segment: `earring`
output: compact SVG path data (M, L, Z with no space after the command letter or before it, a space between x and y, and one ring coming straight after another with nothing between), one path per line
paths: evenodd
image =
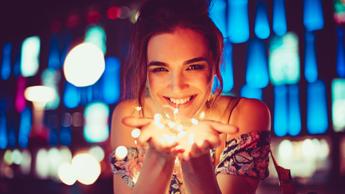
M206 102L206 107L209 108L212 106L214 98L214 94L211 93L208 98Z

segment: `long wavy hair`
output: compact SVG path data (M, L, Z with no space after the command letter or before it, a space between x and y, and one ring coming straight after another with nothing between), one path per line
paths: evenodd
M223 81L220 72L221 57L223 50L223 36L219 30L210 18L208 10L210 3L208 0L145 0L139 10L139 16L134 26L132 36L130 42L128 57L127 61L122 69L122 82L121 87L122 95L122 99L137 99L140 106L143 105L143 98L145 95L145 91L147 75L147 46L150 38L157 34L173 32L178 27L191 29L201 34L207 42L207 45L212 55L212 75L216 76L219 82L219 86L214 95L216 98L222 93Z

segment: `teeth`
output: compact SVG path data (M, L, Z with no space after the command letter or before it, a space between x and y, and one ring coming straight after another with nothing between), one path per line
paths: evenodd
M178 105L183 104L184 104L190 100L192 98L190 97L186 97L188 98L179 99L169 98L169 100L173 103Z

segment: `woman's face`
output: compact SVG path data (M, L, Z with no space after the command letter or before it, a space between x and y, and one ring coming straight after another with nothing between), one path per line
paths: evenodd
M164 33L155 35L149 40L147 48L147 72L150 95L155 103L162 107L166 105L179 108L179 115L186 117L192 117L205 103L209 96L211 88L211 70L212 66L210 63L211 56L206 42L203 36L199 32L184 28L178 28L171 33Z

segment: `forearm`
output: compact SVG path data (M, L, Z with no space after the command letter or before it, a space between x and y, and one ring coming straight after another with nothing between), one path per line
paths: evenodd
M136 193L145 194L161 194L165 193L169 185L173 170L174 164L174 157L170 156L163 156L152 149L148 149L146 153L142 169L141 169L139 178L132 191L132 194L138 194Z
M186 161L181 161L181 165L182 169L184 182L189 193L192 194L219 194L221 193L214 173L213 167L210 156L209 154L205 154L201 156L196 158L191 158L190 160Z

